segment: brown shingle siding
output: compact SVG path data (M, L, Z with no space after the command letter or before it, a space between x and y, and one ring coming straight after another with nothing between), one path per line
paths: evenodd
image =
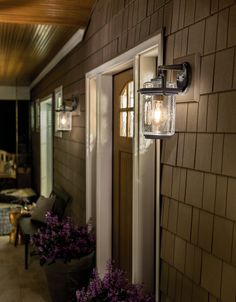
M202 274L201 283L202 287L209 291L210 292L215 296L219 298L220 298L221 288L222 265L222 261L219 260L215 257L210 255L210 254L203 252L202 269Z
M220 50L226 47L227 39L228 22L229 10L230 9L224 9L226 10L221 11L218 16L218 24L217 41L217 46L216 44L217 50Z
M219 91L223 91L232 89L233 75L233 66L234 54L234 50L235 49L232 48L225 50L216 53L215 71L214 76L214 92Z
M192 216L192 207L188 205L182 204L184 203L179 203L178 214L178 215L177 234L184 239L188 241L190 241L191 232Z
M210 12L210 8L211 2L210 0L199 0L197 1L196 2L196 7L195 16L195 20L196 22L200 20L200 19L207 18L205 17L209 16Z
M235 35L236 25L236 5L235 5L230 8L229 20L229 24L228 41L228 45L229 47L234 46L236 45L236 39Z
M200 132L206 132L207 126L207 121L208 99L208 95L203 95L205 96L200 96L200 99L198 109L198 120L197 124L198 126L197 131Z
M221 259L226 261L229 262L231 261L232 245L233 231L233 222L227 219L215 216L214 223L213 241L213 245L212 250L214 255Z
M216 43L217 25L217 14L215 14L207 19L206 22L205 40L204 47L204 54L206 54L214 52L216 47Z

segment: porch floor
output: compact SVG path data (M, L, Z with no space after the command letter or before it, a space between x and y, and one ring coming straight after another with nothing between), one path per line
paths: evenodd
M24 249L23 245L19 245L15 248L13 244L9 243L9 236L0 236L0 301L9 302L51 302L50 296L49 296L46 278L44 273L44 269L39 265L38 259L32 257L29 261L29 269L26 271L24 268Z

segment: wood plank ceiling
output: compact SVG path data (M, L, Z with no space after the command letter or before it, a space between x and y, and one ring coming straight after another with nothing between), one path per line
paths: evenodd
M4 0L0 0L0 86L5 85L15 85L16 81L18 85L29 85L39 73L56 54L77 30L86 26L88 22L92 8L95 0Z

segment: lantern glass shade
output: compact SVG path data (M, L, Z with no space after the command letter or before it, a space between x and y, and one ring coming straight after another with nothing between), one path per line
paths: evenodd
M169 137L175 134L175 130L175 95L143 95L144 102L144 106L143 127L143 133L146 138L156 139L161 138ZM158 87L158 83L154 82L148 82L144 84L145 89L146 88Z
M59 113L58 111L57 122L57 131L71 131L72 129L72 113L67 111L60 111Z

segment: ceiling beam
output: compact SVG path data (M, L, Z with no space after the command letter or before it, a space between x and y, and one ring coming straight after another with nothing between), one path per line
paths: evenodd
M0 100L14 100L15 102L16 98L18 100L30 100L30 87L28 86L0 86Z

